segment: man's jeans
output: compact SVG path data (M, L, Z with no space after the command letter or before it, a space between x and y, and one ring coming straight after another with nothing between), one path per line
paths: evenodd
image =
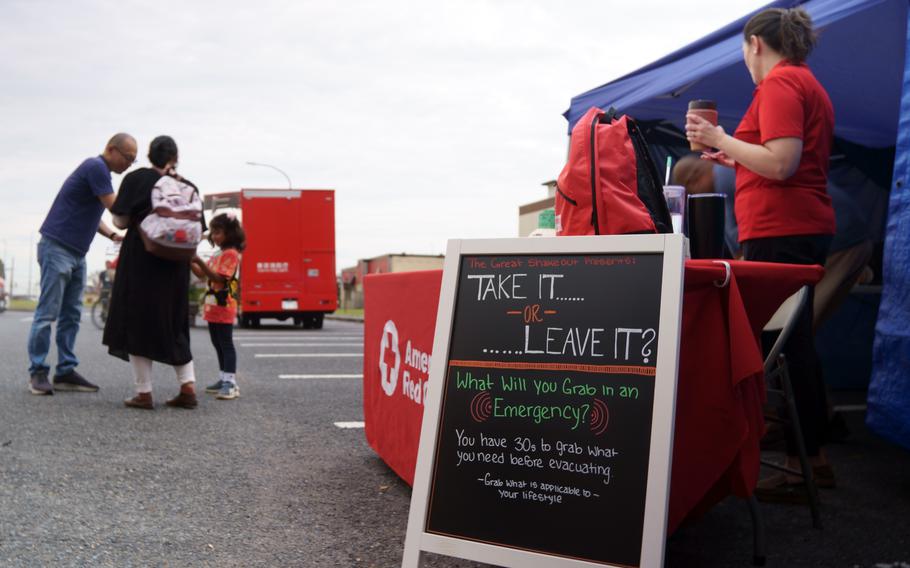
M84 257L49 238L42 238L38 244L37 258L40 268L40 295L28 340L28 351L30 362L29 373L48 372L50 367L45 363L50 347L51 324L57 320L56 341L58 353L58 362L55 375L67 374L79 364L74 352L74 346L79 328L82 310L82 295L86 278L86 266Z

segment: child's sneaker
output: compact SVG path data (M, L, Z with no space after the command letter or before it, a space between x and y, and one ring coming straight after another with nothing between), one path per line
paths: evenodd
M205 393L215 394L219 393L222 388L224 381L219 379L217 382L205 388Z
M223 381L220 389L216 396L217 399L224 400L229 400L238 398L240 394L239 392L239 388L235 383L227 381Z

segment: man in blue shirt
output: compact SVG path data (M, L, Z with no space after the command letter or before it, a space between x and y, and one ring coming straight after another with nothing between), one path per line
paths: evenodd
M73 351L80 323L82 308L82 297L86 276L85 258L96 231L116 242L122 238L101 220L103 210L112 208L115 198L110 172L121 173L136 161L137 144L133 136L120 132L109 140L102 155L84 160L66 180L58 193L40 230L42 237L38 245L37 259L40 267L40 296L28 339L30 391L38 395L52 395L55 389L88 392L96 392L99 388L75 371L78 361ZM52 384L48 381L49 366L45 363L50 347L51 326L55 321L58 362Z

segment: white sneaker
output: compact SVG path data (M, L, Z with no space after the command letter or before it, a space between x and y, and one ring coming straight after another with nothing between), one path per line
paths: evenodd
M221 387L216 396L216 399L225 400L230 400L238 398L240 394L239 388L235 382L222 381Z

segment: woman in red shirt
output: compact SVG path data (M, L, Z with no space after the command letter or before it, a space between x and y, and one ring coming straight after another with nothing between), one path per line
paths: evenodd
M745 260L823 265L835 226L834 212L826 190L830 150L833 140L834 112L829 96L804 62L817 42L810 16L803 9L768 9L750 18L744 29L743 58L755 85L752 102L732 137L720 127L692 114L687 115L686 138L717 150L702 157L736 169L735 210ZM826 392L819 372L812 334L812 296L785 349L802 429L816 481L820 487L834 487L834 476L821 448L827 422ZM768 501L804 502L808 495L799 477L780 474L759 482L755 496ZM794 440L787 439L787 466L800 470Z

